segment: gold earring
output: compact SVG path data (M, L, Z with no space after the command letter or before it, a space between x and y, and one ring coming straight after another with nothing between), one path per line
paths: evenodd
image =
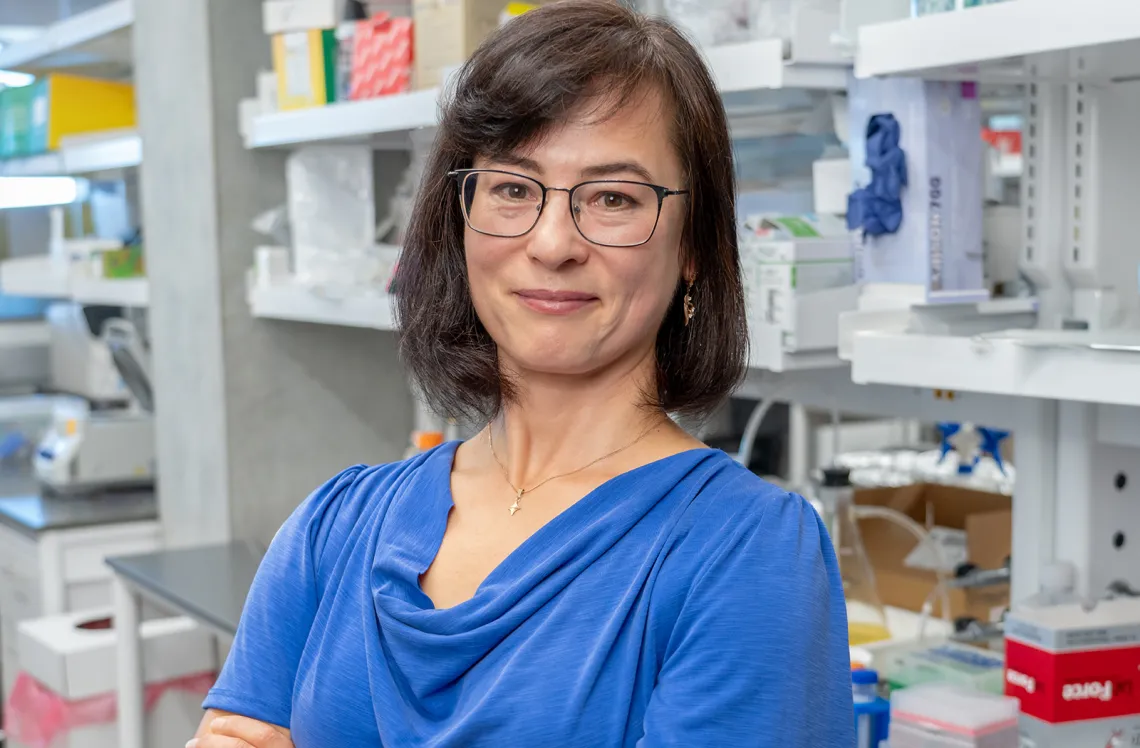
M687 327L695 315L696 311L696 308L692 298L693 282L690 281L685 295L683 301L684 323Z

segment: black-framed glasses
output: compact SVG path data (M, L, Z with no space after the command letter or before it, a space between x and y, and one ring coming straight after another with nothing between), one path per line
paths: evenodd
M662 186L628 180L598 180L584 182L569 188L548 187L533 178L507 171L488 169L463 169L448 173L458 183L460 200L467 226L478 233L503 238L521 237L533 229L540 218L550 192L566 192L572 217L581 236L593 244L610 247L635 247L647 243L656 231L665 197L688 194L689 190L673 190Z

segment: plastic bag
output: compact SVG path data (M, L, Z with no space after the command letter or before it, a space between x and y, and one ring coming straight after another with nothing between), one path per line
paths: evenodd
M48 748L57 737L75 729L114 722L117 718L117 702L115 693L108 693L77 701L68 701L41 684L25 672L18 676L6 707L4 729L11 739L32 748ZM216 673L208 672L147 686L145 690L145 710L151 711L167 692L174 690L205 696L216 680Z
M343 266L355 262L345 255L365 250L374 243L376 224L373 173L373 152L368 146L342 145L307 146L295 151L287 159L288 209L293 245L294 270L301 283L318 284L326 281L332 276L343 275Z
M710 46L768 38L785 38L791 34L791 0L665 0L664 5L667 16L685 30L702 46Z

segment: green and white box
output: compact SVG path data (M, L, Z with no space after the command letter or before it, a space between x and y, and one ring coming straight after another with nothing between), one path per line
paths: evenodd
M740 252L750 326L770 326L779 329L782 348L789 351L836 346L831 340L818 340L804 328L799 311L805 298L819 291L854 286L854 271L852 249L848 237L826 238L768 239L745 232L740 241Z

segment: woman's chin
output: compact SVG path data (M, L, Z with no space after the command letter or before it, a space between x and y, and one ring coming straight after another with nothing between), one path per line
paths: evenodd
M527 373L554 376L562 375L569 376L582 376L602 368L604 364L593 351L588 353L580 350L554 349L545 349L536 346L527 350L520 355L509 355L514 367Z

